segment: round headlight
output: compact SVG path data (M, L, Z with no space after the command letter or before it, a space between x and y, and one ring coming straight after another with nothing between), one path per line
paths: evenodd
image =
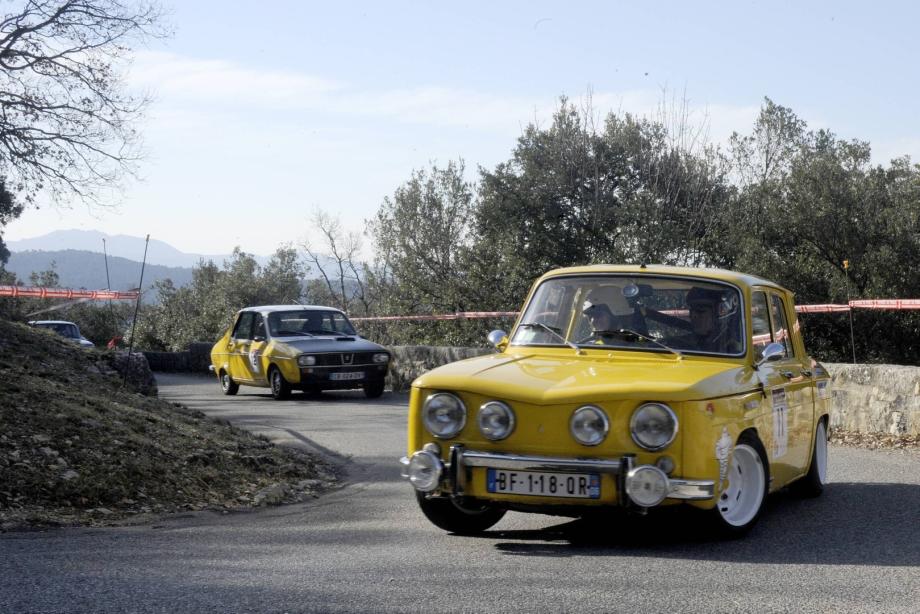
M440 482L443 471L443 466L439 458L429 451L421 451L413 454L410 460L407 473L410 481L413 487L422 492L430 492L436 489Z
M633 440L639 446L646 450L653 451L664 449L673 442L678 431L678 420L671 408L661 403L647 403L638 407L634 412L630 421L630 429Z
M515 418L512 409L504 403L497 401L489 401L480 407L477 418L479 428L483 435L487 438L494 441L505 439L513 432L515 424Z
M570 431L574 438L583 445L592 446L600 444L607 436L609 429L609 421L604 412L598 407L591 405L586 405L575 410L570 420Z
M466 407L458 397L449 393L436 393L428 396L424 404L422 410L424 424L431 434L439 438L451 438L457 435L465 426L466 418Z
M628 473L625 483L626 492L632 501L643 507L652 507L662 502L668 493L668 478L661 469L650 465L645 465L635 468Z
M384 363L388 362L390 358L389 354L385 353L377 353L373 355L373 361L376 363Z
M300 355L297 360L299 366L311 366L316 364L316 357L311 355Z

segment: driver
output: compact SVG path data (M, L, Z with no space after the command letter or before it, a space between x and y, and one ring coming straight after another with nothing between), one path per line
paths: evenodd
M583 311L591 326L593 332L615 330L614 316L610 309L606 304L602 303L593 304L586 301L586 306Z
M690 349L702 351L724 351L725 340L723 336L723 331L718 316L718 309L723 297L721 291L698 287L694 287L687 293L686 302L689 309L689 317L692 331L672 341L675 346L684 349ZM731 351L736 351L732 348L727 348Z
M615 286L602 286L591 290L583 304L582 314L588 319L593 332L616 330L627 326L628 318L632 315L633 311L624 297L620 288Z

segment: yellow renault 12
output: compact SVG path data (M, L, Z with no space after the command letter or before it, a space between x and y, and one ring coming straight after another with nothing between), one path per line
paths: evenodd
M385 348L358 335L344 312L331 307L300 305L265 305L245 308L237 313L231 326L212 348L210 369L217 377L224 395L236 395L241 385L268 388L276 400L288 399L293 389L300 389L307 393L334 390L362 388L368 398L377 398L383 394L391 354Z
M553 270L536 282L510 335L495 330L489 336L498 353L448 364L424 374L413 382L409 409L408 454L401 459L402 475L413 485L422 513L439 528L456 533L477 533L494 526L508 510L576 516L622 507L642 513L664 506L685 505L703 510L723 534L742 534L757 521L768 493L789 486L806 497L820 495L827 481L827 431L831 398L828 372L806 353L791 293L776 284L753 276L721 270L652 266L597 266Z

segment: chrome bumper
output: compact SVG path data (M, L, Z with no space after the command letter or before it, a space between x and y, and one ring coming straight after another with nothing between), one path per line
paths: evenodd
M581 473L605 473L617 477L618 494L625 494L622 481L634 465L634 458L630 456L612 459L568 458L533 456L466 450L462 445L451 446L448 462L443 463L447 489L456 495L463 495L468 477L467 471L461 469L477 467L521 471L535 471ZM688 500L707 500L713 498L715 486L713 480L692 480L669 477L666 498ZM402 477L407 480L410 457L402 457L400 461ZM440 450L435 454L440 457ZM433 444L427 444L426 449Z

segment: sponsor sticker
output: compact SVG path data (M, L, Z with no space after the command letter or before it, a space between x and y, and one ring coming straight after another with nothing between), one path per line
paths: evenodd
M248 355L249 360L253 373L259 373L260 367L260 359L259 361L261 351L257 349L255 350L251 350Z
M831 397L829 382L825 380L817 382L817 391L819 399L827 399Z
M777 388L772 391L773 438L772 447L772 458L778 458L783 456L787 453L788 445L788 411L786 397L786 393L784 388Z

